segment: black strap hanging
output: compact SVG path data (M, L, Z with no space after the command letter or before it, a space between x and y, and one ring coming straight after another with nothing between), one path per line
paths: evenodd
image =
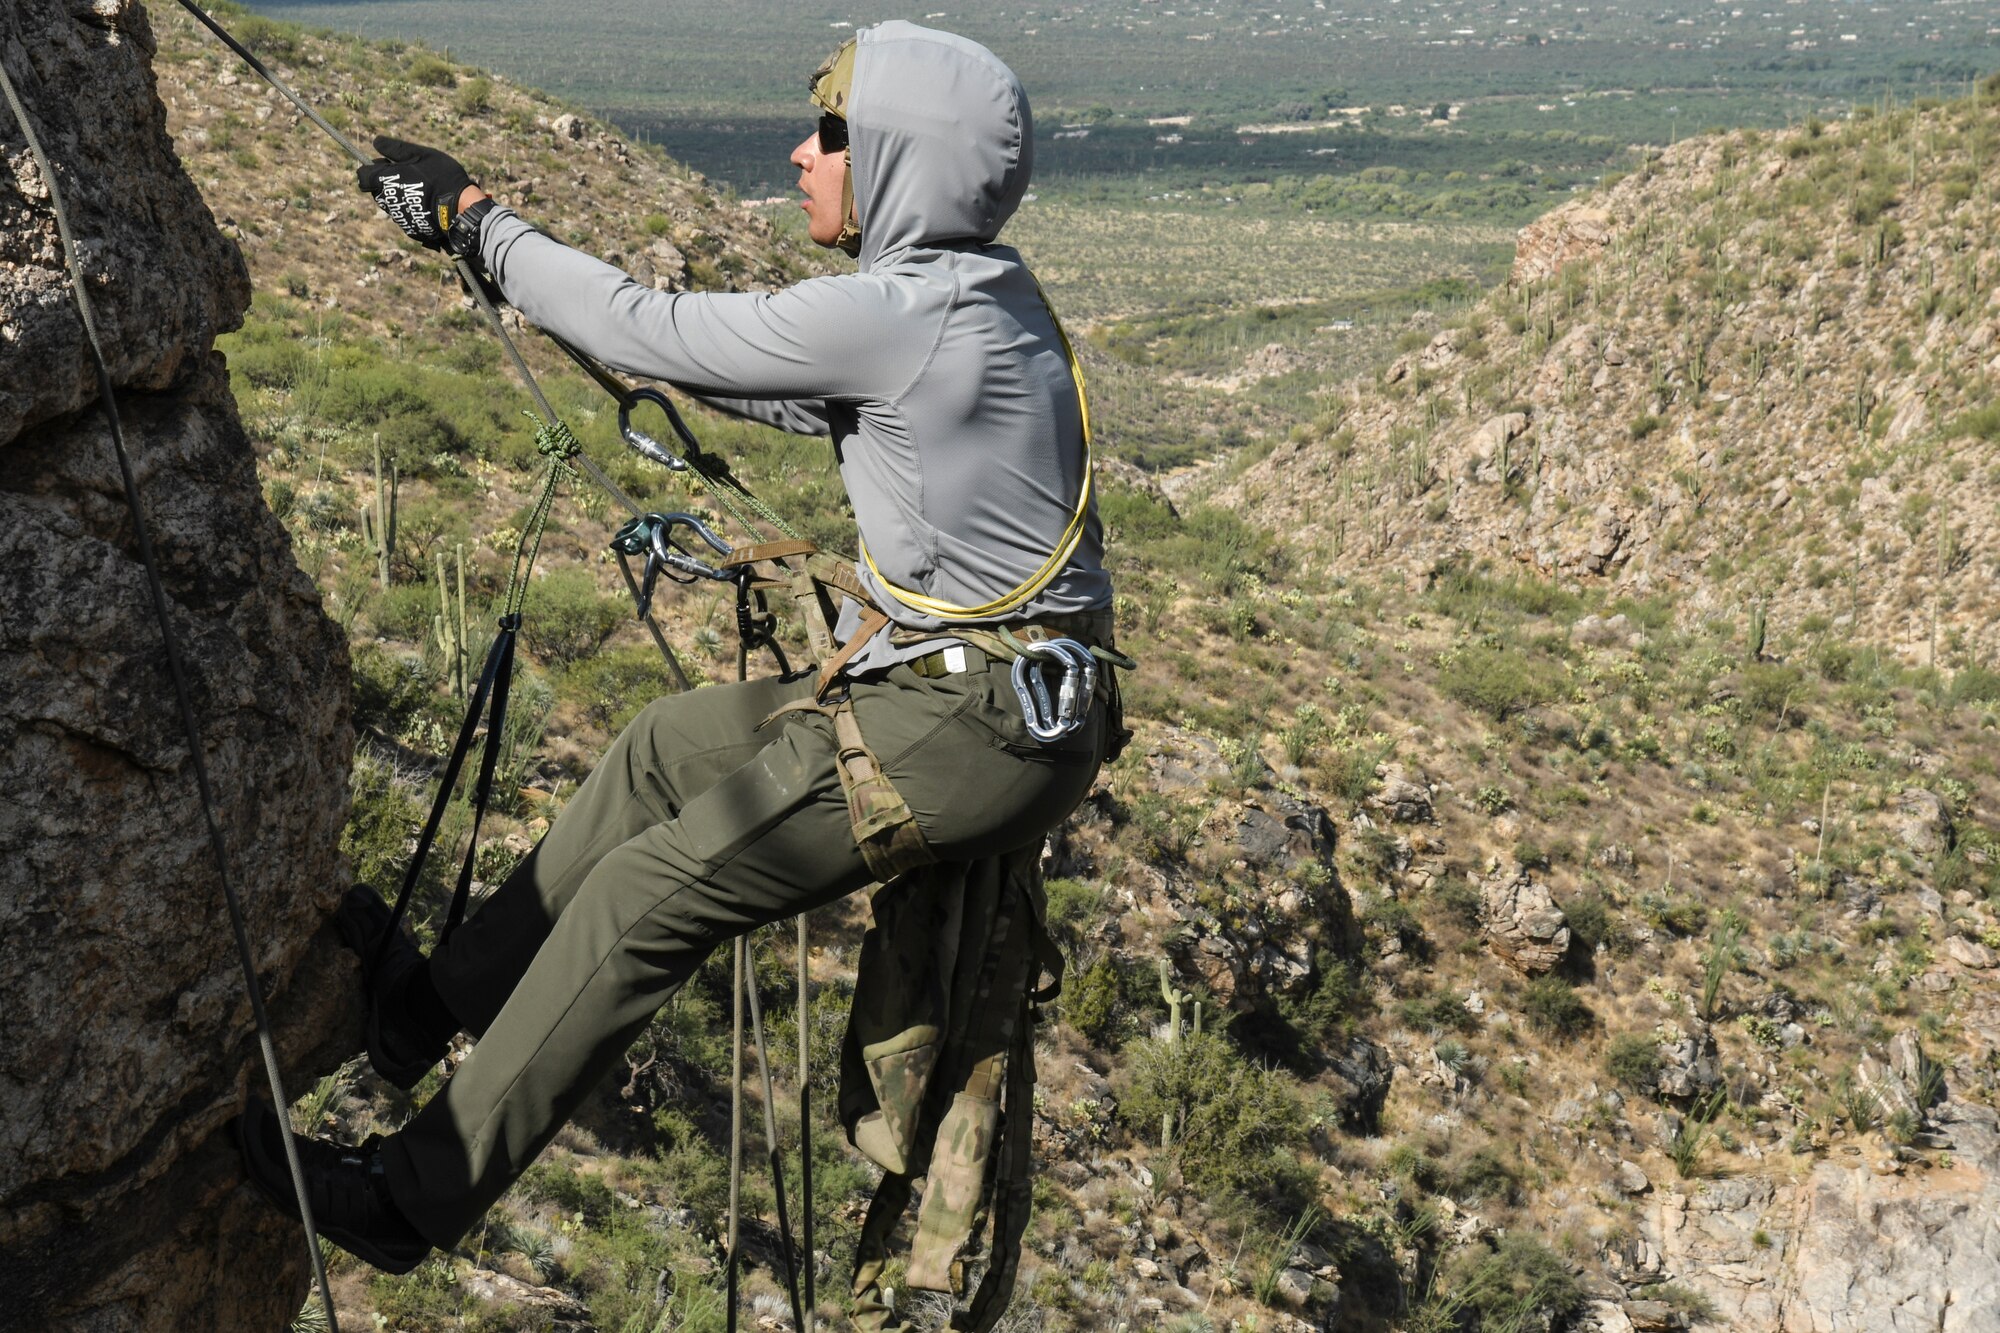
M497 634L489 650L428 817L410 861L387 926L374 948L368 966L371 973L381 965L388 944L398 929L428 859L462 769L483 718L487 726L479 772L470 795L473 817L471 836L440 940L448 939L463 918L468 903L481 825L490 795L500 747L504 744L505 721L515 651L521 619L517 613L500 617Z

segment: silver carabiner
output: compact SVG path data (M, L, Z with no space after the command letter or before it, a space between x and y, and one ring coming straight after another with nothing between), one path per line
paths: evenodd
M1097 668L1094 656L1084 644L1065 638L1024 644L1022 654L1012 664L1011 677L1030 734L1043 743L1053 742L1076 731L1086 721L1096 685ZM1059 663L1063 673L1057 696L1052 700L1042 673L1043 662Z
M730 580L734 576L700 559L673 539L673 531L676 526L688 526L716 555L729 556L733 548L696 517L683 511L661 515L648 515L652 520L650 561L656 561L693 576L722 581Z
M680 472L689 471L690 465L686 459L673 453L653 438L631 424L631 413L634 405L643 402L651 402L668 415L670 422L674 420L674 411L670 401L662 391L650 388L633 389L619 404L618 425L620 434L628 446L641 455L674 471Z

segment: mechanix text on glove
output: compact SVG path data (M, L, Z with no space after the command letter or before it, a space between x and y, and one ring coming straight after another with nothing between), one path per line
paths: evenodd
M412 239L432 250L445 250L447 233L458 212L457 201L464 190L473 183L461 163L439 150L378 135L373 144L381 158L358 169L357 178L362 189L370 193L386 215Z

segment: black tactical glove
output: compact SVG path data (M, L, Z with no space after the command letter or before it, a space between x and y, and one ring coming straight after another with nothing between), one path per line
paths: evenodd
M442 151L379 135L372 141L381 158L358 169L359 187L372 195L383 212L411 238L429 249L443 251L447 245L447 234L458 213L458 198L473 183L462 165Z

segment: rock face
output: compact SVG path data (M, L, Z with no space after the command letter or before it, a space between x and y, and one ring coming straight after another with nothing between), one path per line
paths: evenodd
M1570 932L1561 909L1555 903L1547 887L1531 879L1525 871L1503 872L1482 886L1481 917L1483 934L1495 954L1526 975L1539 975L1553 970L1569 948Z
M1171 911L1184 924L1180 939L1172 954L1176 965L1195 978L1220 1005L1239 1013L1270 1004L1280 995L1301 993L1313 983L1315 949L1325 947L1344 953L1352 947L1353 919L1349 899L1333 868L1334 828L1325 810L1287 795L1261 792L1247 798L1231 816L1236 873L1254 889L1212 906L1204 903L1198 890L1192 897L1174 891Z
M1523 228L1518 237L1516 261L1510 279L1515 285L1543 280L1558 273L1564 265L1576 260L1597 257L1609 244L1614 228L1613 218L1600 208L1577 202L1556 209Z
M245 1187L221 1127L261 1080L242 982L128 514L47 198L18 124L0 108L0 672L0 1200L0 1283L9 1327L88 1330L282 1328L305 1289L302 1235ZM353 1012L352 969L318 928L345 879L338 848L351 746L345 647L264 502L213 339L248 303L246 271L175 160L149 66L153 39L142 9L120 0L13 0L10 31L36 34L30 43L0 39L0 54L53 160L83 255L175 623L184 646L236 883L247 905L254 950L294 1083L352 1039L336 1016Z
M1947 1102L1933 1118L1953 1143L1953 1158L1921 1173L1877 1173L1858 1161L1820 1160L1796 1186L1751 1178L1706 1182L1693 1193L1657 1195L1641 1226L1676 1279L1699 1288L1717 1305L1718 1326L1798 1333L1934 1331L1966 1333L2000 1327L2000 1123L1992 1110Z

